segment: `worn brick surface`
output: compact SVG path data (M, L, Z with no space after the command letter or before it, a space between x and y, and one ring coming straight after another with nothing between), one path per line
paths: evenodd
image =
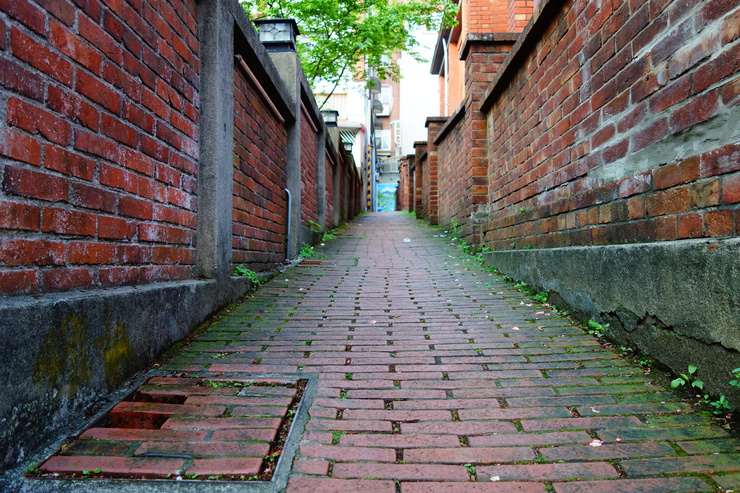
M467 256L437 229L421 226L408 215L383 213L362 216L321 249L327 258L319 265L292 267L262 286L253 296L211 325L207 332L166 363L167 371L215 370L229 373L229 380L253 380L279 366L303 373L318 373L318 386L294 462L288 492L397 491L392 479L400 481L400 492L470 491L491 492L544 492L550 483L556 492L614 491L707 491L713 478L730 478L740 467L737 441L647 375L642 368L599 345L594 338L555 314L535 323L528 321L547 308L532 302ZM132 446L144 451L197 453L194 470L228 475L226 464L233 460L234 472L251 470L243 454L264 454L267 437L273 435L293 389L259 386L233 388L196 385L196 379L157 377L139 390L150 402L124 404L138 412L159 410L165 420L160 430L91 429L89 438L70 448L66 462L121 455ZM681 477L684 472L700 473L702 477ZM174 404L172 399L184 394L190 396ZM132 469L149 463L130 462ZM121 469L127 462L110 464Z
M86 266L75 273L48 270L32 278L23 272L50 264L39 258L16 258L0 276L0 294L10 295L135 284L189 278L194 260L194 249L199 130L200 40L197 5L190 1L140 1L129 4L99 0L40 2L17 0L0 4L3 18L0 22L0 86L3 90L0 159L3 172L0 195L4 210L22 201L26 212L3 215L2 226L6 235L22 230L34 232L29 249L36 252L52 239L63 247L54 265ZM121 246L147 252L135 258L125 258L114 253ZM12 242L1 242L0 256L13 255L16 247ZM85 243L74 242L84 235Z

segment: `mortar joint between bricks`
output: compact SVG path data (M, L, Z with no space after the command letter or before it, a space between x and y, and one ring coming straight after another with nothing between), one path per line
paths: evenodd
M605 461L608 463L613 466L616 470L620 478L625 479L627 478L627 474L624 470L619 462L620 461L613 460L609 461Z
M678 456L688 456L688 455L678 444L673 441L667 441L668 445L672 447Z

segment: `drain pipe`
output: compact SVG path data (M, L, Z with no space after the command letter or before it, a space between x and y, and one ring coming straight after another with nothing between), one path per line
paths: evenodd
M290 246L291 248L290 239L291 226L292 206L292 198L290 190L287 188L283 189L287 192L288 199L287 204L287 219L286 242L286 256L285 260L290 262Z
M442 41L444 64L445 77L444 84L445 97L444 104L444 116L449 116L449 82L450 78L449 69L449 65L448 40L443 38Z

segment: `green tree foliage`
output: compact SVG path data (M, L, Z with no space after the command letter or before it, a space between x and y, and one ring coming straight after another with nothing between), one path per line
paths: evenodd
M441 27L453 25L458 6L449 0L246 0L241 4L252 18L295 18L301 32L298 42L298 52L309 83L315 88L320 81L335 87L350 76L360 80L368 80L372 74L383 80L398 80L400 74L398 64L392 59L395 52L403 51L419 58L414 49L418 44L412 33L417 27L435 31Z

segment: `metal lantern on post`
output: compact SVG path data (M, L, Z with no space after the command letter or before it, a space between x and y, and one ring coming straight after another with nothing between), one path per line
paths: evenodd
M338 116L339 112L336 110L328 109L326 110L321 110L322 118L327 127L336 127L338 122Z
M296 47L296 37L301 33L294 19L257 19L253 21L257 29L260 41L268 51L295 51Z

